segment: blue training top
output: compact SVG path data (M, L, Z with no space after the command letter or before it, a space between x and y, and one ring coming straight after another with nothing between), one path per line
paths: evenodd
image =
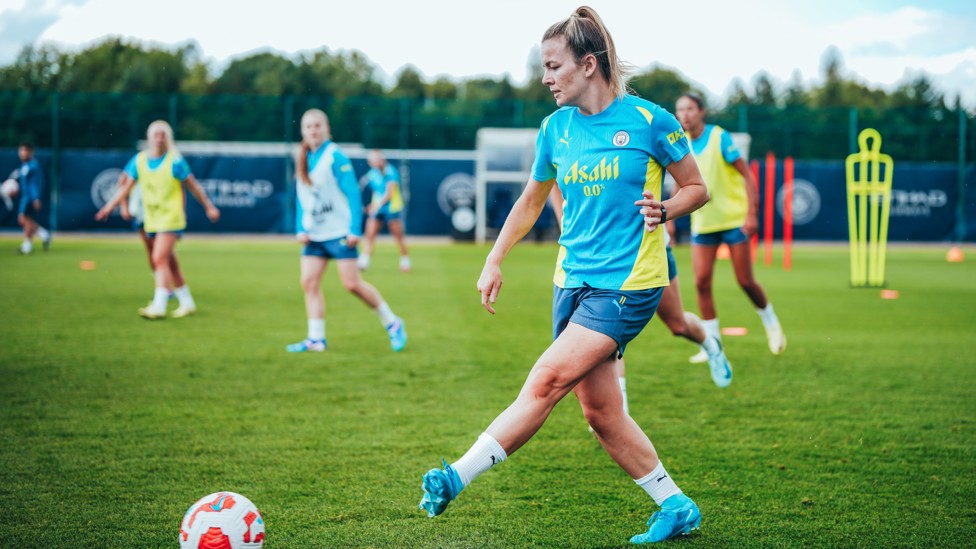
M564 197L564 217L554 283L563 288L590 286L603 289L624 290L640 290L669 285L663 231L646 232L640 210L633 202L642 199L642 191L649 190L660 201L665 167L685 157L690 151L688 142L680 125L673 115L654 103L629 95L617 99L603 112L587 116L574 107L561 108L543 121L537 139L532 179L542 182L555 179Z
M307 234L311 240L320 242L344 237L349 234L362 236L362 211L360 190L350 160L333 142L327 141L316 150L307 152L309 178L311 185L305 183L300 180L296 181L297 214L296 219L296 234Z
M18 171L18 175L20 191L19 213L25 213L28 205L34 201L40 199L44 184L44 176L39 163L36 158L31 158L29 161L23 162Z
M741 153L735 145L729 132L723 131L720 136L720 144L722 155L726 163L731 164L741 157ZM706 124L702 133L698 138L692 139L692 148L695 155L701 155L704 151L707 145L712 132L715 127L713 124Z
M173 159L172 168L172 176L179 181L183 181L192 174L190 167L186 161L182 156L177 154ZM125 173L138 182L138 177L137 160L138 154L135 154L127 163L124 169ZM148 165L150 170L157 170L166 157L166 154L160 157L156 158L149 157L147 152Z

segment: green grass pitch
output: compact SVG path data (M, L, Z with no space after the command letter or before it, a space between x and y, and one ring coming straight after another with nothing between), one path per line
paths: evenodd
M144 321L135 312L151 298L152 282L140 244L133 238L60 238L51 251L20 258L13 235L0 241L0 547L175 547L182 514L199 497L218 490L238 491L257 503L266 520L268 547L624 547L654 510L654 504L608 457L589 433L573 396L561 403L537 436L507 462L479 478L436 520L418 509L420 477L427 469L458 458L515 396L529 368L549 342L553 245L520 244L503 267L506 282L494 318L482 310L475 284L488 249L471 245L415 245L412 274L398 273L393 246L382 244L367 275L406 322L410 338L406 351L393 354L376 316L342 289L332 267L325 275L329 352L289 356L283 347L305 336L303 300L298 283L298 244L280 239L212 239L190 234L177 248L200 310L184 320ZM789 348L780 358L769 354L759 318L735 284L727 261L717 266L716 297L723 326L746 326L749 335L724 339L736 375L730 389L717 390L704 367L686 362L694 347L669 335L656 319L627 350L631 414L650 436L672 475L703 511L701 532L674 544L699 547L785 546L972 547L976 531L976 252L964 263L946 263L943 247L891 247L888 258L889 287L901 292L898 300L881 300L878 291L848 289L848 254L844 246L799 246L792 271L756 267L788 334ZM695 310L688 248L676 249L686 308ZM96 270L80 270L82 260L96 261Z

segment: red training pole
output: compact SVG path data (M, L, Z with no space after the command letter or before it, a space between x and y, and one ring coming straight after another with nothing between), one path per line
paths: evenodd
M758 210L760 192L759 175L759 161L754 159L750 162L750 166L754 181L755 189L755 204L752 205ZM756 232L751 236L750 243L750 254L752 262L755 263L758 257L758 253L759 233L757 228Z
M774 222L773 211L775 199L775 177L776 161L774 153L770 151L767 153L766 160L765 187L765 201L764 208L765 212L764 221L764 264L768 266L772 265L773 259L773 234Z
M793 190L794 166L792 157L786 157L784 160L784 186L783 231L784 251L783 266L785 271L790 271L792 266L792 256L791 252L793 235Z

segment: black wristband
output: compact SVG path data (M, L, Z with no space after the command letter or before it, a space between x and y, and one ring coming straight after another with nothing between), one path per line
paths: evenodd
M663 224L666 223L667 219L667 209L662 202L661 209L661 218L659 224Z

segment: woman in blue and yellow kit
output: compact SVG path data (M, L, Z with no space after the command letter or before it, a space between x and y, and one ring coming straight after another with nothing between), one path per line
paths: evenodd
M705 123L705 108L703 99L694 93L686 93L676 102L676 114L691 143L691 148L708 186L712 199L707 205L692 214L692 257L697 297L703 325L709 336L720 339L719 323L712 293L712 282L718 247L723 243L728 245L737 282L757 309L766 331L769 348L773 354L779 355L786 349L786 338L772 306L764 290L754 276L748 239L757 231L755 180L744 159L734 144L729 133L721 127ZM705 353L701 352L691 357L691 362L703 362L707 360Z
M325 300L321 288L321 280L330 260L334 259L343 287L376 312L389 337L391 348L398 353L406 346L407 338L403 320L395 315L377 289L362 278L357 262L357 245L362 236L362 213L360 192L350 161L332 140L327 114L318 109L310 109L303 114L301 121L302 145L296 157L297 239L303 246L301 260L301 285L304 293L308 325L307 337L302 341L286 346L287 352L321 352L326 350Z
M118 193L96 214L96 219L103 220L127 197L136 183L140 184L143 212L143 228L148 238L152 241L151 254L155 280L155 293L149 305L139 309L139 315L149 319L161 319L166 317L170 288L174 288L174 292L179 301L179 307L171 314L175 319L196 313L196 305L176 258L175 246L186 226L184 185L203 207L209 220L216 223L221 213L211 202L175 146L172 128L166 121L158 120L151 123L147 130L147 149L135 155L128 163L120 180Z
M530 230L542 210L553 185L558 184L564 198L563 229L554 277L553 342L534 364L516 400L492 422L463 458L442 469L432 469L423 478L424 495L419 505L432 517L441 513L473 479L519 449L538 431L556 404L571 391L577 396L586 418L604 449L662 508L648 520L649 530L630 539L635 543L662 541L699 527L701 516L695 503L680 491L664 468L649 438L624 411L614 364L627 345L651 319L669 279L662 224L666 219L686 215L706 202L709 196L679 124L665 109L626 93L625 77L609 33L593 9L581 6L570 17L549 27L542 40L543 82L551 91L560 109L543 121L538 136L533 174L512 210L488 258L478 283L483 305L491 314L502 285L501 263L513 246ZM678 188L670 200L659 201L665 169L674 176Z
M384 222L387 226L389 231L397 243L401 254L399 264L401 272L410 272L411 264L405 239L403 216L404 203L400 188L400 175L396 167L389 163L381 151L374 149L369 154L367 160L370 168L366 176L373 197L368 207L368 217L362 252L359 257L358 262L360 269L365 270L369 267L376 237Z

